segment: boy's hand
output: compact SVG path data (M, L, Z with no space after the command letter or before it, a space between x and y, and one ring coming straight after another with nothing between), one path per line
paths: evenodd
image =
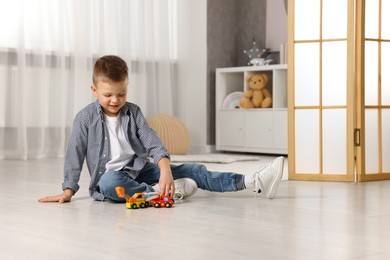
M160 195L163 195L173 197L175 190L174 182L170 166L170 162L168 158L163 158L159 161L158 165L160 169L160 176L159 183L160 191Z
M160 188L160 195L163 195L173 197L175 190L174 182L171 171L170 170L167 172L161 171L160 174L159 184Z
M73 195L73 190L69 189L65 189L63 193L55 196L49 196L42 198L37 201L41 202L57 202L61 203L70 202Z

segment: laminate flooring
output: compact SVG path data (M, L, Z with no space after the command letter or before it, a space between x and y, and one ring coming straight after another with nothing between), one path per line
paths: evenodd
M255 196L253 192L247 190L233 193L215 193L199 190L194 196L182 201L177 201L173 208L156 209L152 208L134 210L126 209L124 204L95 201L88 196L89 175L84 169L80 183L82 187L70 203L62 204L53 203L45 204L37 202L38 198L48 195L54 195L61 192L63 159L21 160L0 160L0 259L141 259L300 259L390 259L390 181L383 181L362 183L310 182L288 181L286 171L275 199L271 200ZM255 161L224 164L206 164L210 170L229 170L249 174L258 169L259 163Z

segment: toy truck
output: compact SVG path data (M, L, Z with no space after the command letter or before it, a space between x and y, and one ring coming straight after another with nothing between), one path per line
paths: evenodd
M136 193L132 196L127 195L124 191L124 187L116 187L115 189L118 196L126 199L126 207L130 209L144 208L149 206L153 206L157 208L162 207L171 208L174 202L169 196L160 196L160 194L156 192L141 193Z
M124 191L124 188L122 187L116 187L115 189L118 196L126 199L126 207L129 208L135 209L140 208L144 208L147 206L146 201L146 199L144 193L136 193L132 196L128 196Z

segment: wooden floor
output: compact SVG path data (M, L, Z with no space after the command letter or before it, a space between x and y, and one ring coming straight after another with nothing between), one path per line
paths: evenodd
M60 193L60 184L62 180L62 159L46 159L23 161L0 161L0 259L56 259L181 259L311 259L390 259L390 181L362 183L339 183L282 181L277 197L272 200L256 197L249 191L222 194L199 191L192 197L187 200L177 202L172 209L159 209L151 208L135 210L127 210L124 204L116 204L108 202L98 202L89 198L87 191L89 176L85 171L80 182L82 188L69 204L43 204L36 202L39 197ZM225 168L242 171L256 168L258 162L242 162L223 165L207 165L213 170Z

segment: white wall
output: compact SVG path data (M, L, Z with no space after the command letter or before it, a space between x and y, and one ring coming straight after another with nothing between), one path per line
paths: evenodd
M207 94L207 8L207 0L188 0L186 1L178 1L178 33L179 37L178 42L178 97L180 98L178 116L185 123L189 130L191 139L190 142L190 153L201 153L210 151L207 145L207 104L206 100Z

